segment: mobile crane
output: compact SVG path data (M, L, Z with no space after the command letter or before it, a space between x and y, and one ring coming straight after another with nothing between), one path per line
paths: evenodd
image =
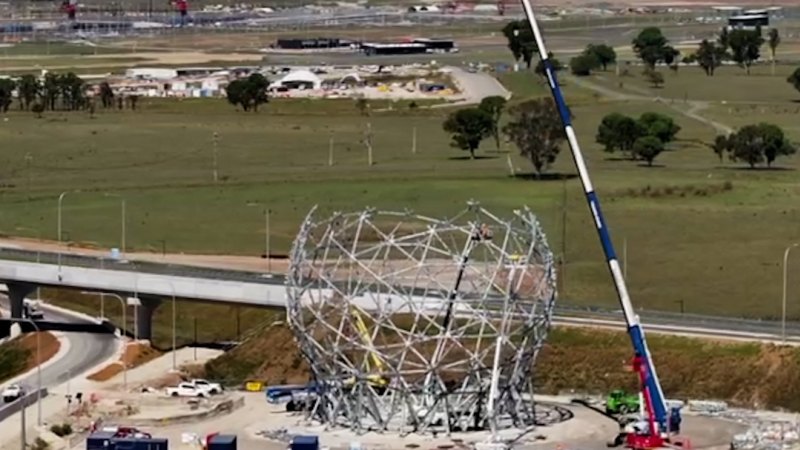
M520 0L535 39L553 99L561 119L574 162L576 166L590 211L597 231L624 316L628 333L634 350L634 369L639 373L649 426L627 435L625 441L626 447L637 450L645 450L671 445L669 433L670 423L680 422L679 410L674 410L669 418L667 404L652 359L639 318L634 311L623 275L613 245L608 228L602 213L597 195L593 187L571 120L570 114L556 78L556 74L547 50L530 0Z
M378 373L370 373L366 378L368 383L379 392L384 392L390 382L384 374L385 370L385 365L379 356L373 351L369 351L369 358L364 363L368 373L375 369ZM372 342L368 329L361 315L354 306L351 310L351 315L353 318L357 329L365 346L370 347ZM345 380L345 386L350 386L354 385L356 381L354 376ZM369 360L372 360L372 367L370 367Z

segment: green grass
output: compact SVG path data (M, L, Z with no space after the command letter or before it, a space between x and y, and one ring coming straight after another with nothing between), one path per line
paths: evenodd
M0 345L0 382L3 382L22 373L25 369L31 352L22 346L18 338Z
M777 65L773 76L769 64L753 66L748 76L743 69L735 66L725 66L718 69L714 77L709 77L698 67L683 67L676 73L666 69L660 69L666 78L663 88L653 89L641 74L642 66L628 66L629 76L617 77L613 71L598 74L594 79L599 83L611 88L618 89L621 82L625 89L633 89L639 93L665 98L698 100L733 103L766 103L785 104L800 98L800 94L785 80L796 69L798 65Z
M43 119L13 111L0 124L0 134L5 150L0 156L0 231L7 234L55 237L56 199L61 191L81 189L64 197L63 227L70 240L116 246L119 241L119 199L103 196L107 191L124 194L128 205L128 247L159 250L164 239L168 251L260 254L264 230L261 209L245 206L253 201L268 204L273 211L272 242L276 252L286 252L303 216L316 204L323 213L372 206L389 209L411 208L421 213L441 216L457 212L472 197L503 214L526 203L539 213L556 254L566 248L566 265L561 272L563 302L614 307L616 300L578 181L537 181L509 177L504 146L498 154L488 140L479 152L489 158L472 161L462 159L463 153L450 147L440 125L448 110L410 110L404 106L366 118L359 115L351 101L274 101L257 114L238 113L222 101L202 100L166 101L144 99L140 112L99 112L94 119L85 114L47 113ZM667 105L648 101L610 102L565 80L565 88L575 116L575 126L621 258L627 241L628 284L637 307L677 311L682 300L688 312L771 317L780 314L781 256L786 244L800 240L800 190L796 185L797 159L780 160L779 166L793 170L753 171L719 161L700 141L710 142L716 133L708 126L683 116ZM652 110L673 116L682 128L679 141L657 160L659 167L649 168L609 158L593 140L600 118L614 110L636 115ZM545 93L542 85L526 84L522 74L503 75L517 98ZM370 167L361 141L366 121L372 123L375 165ZM220 183L212 183L212 132L219 132L218 152ZM552 169L557 173L575 172L566 149ZM800 318L796 286L790 284L789 315ZM722 73L718 78L695 77L696 83L723 84L734 74ZM530 172L529 163L512 152L511 159L521 173ZM335 166L327 166L330 136L334 138ZM417 128L418 153L411 154L411 133ZM753 77L751 89L760 89L762 77ZM785 114L785 125L798 115ZM29 170L24 157L33 156ZM782 105L795 108L789 98ZM716 107L709 114L723 114Z

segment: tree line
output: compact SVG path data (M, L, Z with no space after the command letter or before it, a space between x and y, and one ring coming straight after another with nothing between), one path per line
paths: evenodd
M79 76L72 72L60 74L49 71L40 78L30 74L26 74L16 79L10 78L0 78L0 112L7 113L16 99L19 110L30 111L40 116L46 111L71 111L88 110L92 112L96 109L96 101L99 97L102 108L112 108L116 105L120 109L127 105L130 109L135 109L138 101L138 95L118 96L107 82L100 83L95 96L95 89Z

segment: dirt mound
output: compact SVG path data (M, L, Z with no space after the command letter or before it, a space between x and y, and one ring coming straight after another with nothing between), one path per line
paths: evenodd
M106 381L112 378L116 375L122 372L126 365L129 369L143 364L159 356L160 353L145 343L128 343L123 354L119 360L111 363L96 372L89 375L87 379L94 381Z
M648 338L665 392L672 399L719 399L742 407L781 408L800 411L800 349L770 345L711 341L699 339L653 335ZM551 330L549 339L538 358L535 383L537 392L551 394L572 391L602 394L616 388L637 389L638 379L629 369L631 356L629 338L625 333L608 331L566 328ZM283 324L277 324L244 342L232 351L206 364L208 377L238 383L255 379L270 384L306 382L309 378L308 365L299 352L290 330Z
M19 342L20 346L28 351L30 356L28 359L25 371L32 370L38 365L47 361L54 357L60 349L60 343L54 335L48 332L27 334L20 338ZM37 359L37 337L38 335L39 354Z

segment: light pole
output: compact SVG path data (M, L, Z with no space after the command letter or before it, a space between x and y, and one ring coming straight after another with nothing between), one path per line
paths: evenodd
M121 296L119 294L113 293L82 291L83 294L90 295L99 295L103 299L106 295L110 296L119 300L121 305L122 311L122 325L120 328L122 337L125 335L125 330L127 325L126 316L127 305L125 299ZM127 391L127 364L124 360L124 353L123 355L123 388Z
M257 202L251 202L246 204L249 206L260 206L264 207L265 231L264 241L265 245L265 257L267 261L267 275L272 273L271 267L270 248L270 223L271 209L267 208L263 203Z
M79 190L73 190L69 191L65 191L60 194L58 198L57 215L57 240L59 247L58 258L59 274L61 271L61 257L62 251L61 247L62 237L62 205L64 197L69 193L76 193L81 191Z
M783 284L782 307L781 334L782 339L782 343L785 344L786 340L786 320L787 298L787 289L788 267L788 261L789 255L791 250L799 245L798 243L793 243L786 248L784 253L783 264Z
M36 331L36 349L37 371L37 422L37 426L42 426L41 394L42 387L41 372L41 355L40 336L41 332L37 324L31 318L10 318L9 320L17 323L26 322L31 323ZM24 423L23 425L23 437L24 435Z
M109 197L116 197L121 199L121 253L124 255L126 251L126 199L122 195L113 193L105 193L104 196Z

